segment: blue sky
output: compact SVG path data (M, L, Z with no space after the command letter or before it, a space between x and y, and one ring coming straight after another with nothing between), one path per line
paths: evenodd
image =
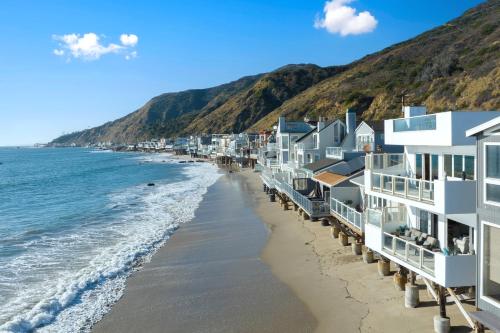
M324 13L325 1L309 0L174 0L152 1L105 1L81 0L69 1L1 0L0 5L0 115L0 145L18 145L49 141L63 133L95 126L128 114L141 106L150 98L161 93L217 85L247 75L269 71L290 63L313 63L324 66L347 63L397 42L405 40L454 18L480 2L475 0L404 1L390 0L336 0L331 19L336 20L334 9L346 9L352 24L342 21L338 26ZM79 39L86 33L95 34L99 40L99 58L79 53L71 54L71 46L64 37L75 33ZM126 45L119 40L122 34L138 36L138 41L129 39ZM357 20L359 13L369 12ZM54 49L63 54L55 55ZM356 10L352 16L348 10Z

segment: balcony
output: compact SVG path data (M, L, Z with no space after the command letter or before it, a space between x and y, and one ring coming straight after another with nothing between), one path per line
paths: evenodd
M364 214L355 210L355 209L334 198L330 198L330 210L332 215L344 221L349 225L356 231L361 234L364 230Z
M454 178L438 179L430 181L412 177L406 162L406 156L403 154L370 154L365 156L365 183L367 194L383 197L390 200L394 200L420 208L438 213L447 214L471 214L475 212L476 192L474 188L476 181L472 180L463 180Z
M301 208L312 218L317 218L329 216L329 204L328 202L318 198L311 198L302 194L294 189L290 184L285 182L281 184L282 192L286 194L291 200Z
M326 150L326 158L337 159L343 159L343 152L342 147L327 147Z
M371 188L372 190L403 198L422 202L423 201L432 204L434 203L434 182L409 177L378 173L372 172Z
M399 236L406 226L406 212L404 208L396 207L387 207L383 209L367 209L366 213L365 238L366 246L388 258L392 261L407 268L428 279L445 287L450 287L471 286L475 284L476 266L476 256L468 254L464 255L445 255L438 247L433 249L421 245L417 245L415 241L404 239Z

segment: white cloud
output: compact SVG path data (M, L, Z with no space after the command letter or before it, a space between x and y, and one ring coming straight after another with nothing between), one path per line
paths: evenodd
M138 36L134 34L123 34L120 36L120 40L123 45L128 46L134 47L138 42Z
M126 35L124 34L120 36L121 45L113 43L105 44L101 42L101 38L96 34L91 32L82 35L78 34L53 35L53 39L59 42L59 48L53 50L53 53L57 56L63 56L67 55L67 61L71 58L87 60L87 61L98 60L104 55L109 54L124 54L126 59L131 59L130 55L134 53L133 58L137 57L137 51L133 50L139 38L135 35Z
M356 14L356 9L347 5L355 0L332 0L326 2L324 8L324 17L320 17L316 18L314 25L316 29L324 29L333 34L340 34L341 36L356 35L372 32L377 26L378 22L370 12L364 11Z

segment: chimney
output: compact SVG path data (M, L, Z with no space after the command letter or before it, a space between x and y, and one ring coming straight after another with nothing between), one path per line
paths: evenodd
M326 119L323 117L319 117L317 125L317 130L320 131L326 126Z
M347 109L346 116L346 133L347 135L351 134L353 135L356 128L356 112L350 109Z
M277 129L279 128L282 129L280 128L285 128L285 124L286 120L284 116L280 116L278 120L278 124Z

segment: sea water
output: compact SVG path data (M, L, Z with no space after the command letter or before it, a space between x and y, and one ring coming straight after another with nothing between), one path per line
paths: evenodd
M88 331L94 322L99 320L122 295L127 277L154 253L181 224L191 220L208 187L219 177L216 167L208 163L181 163L165 154L118 153L85 149L57 149L53 148L31 149L0 148L0 332L63 332Z

